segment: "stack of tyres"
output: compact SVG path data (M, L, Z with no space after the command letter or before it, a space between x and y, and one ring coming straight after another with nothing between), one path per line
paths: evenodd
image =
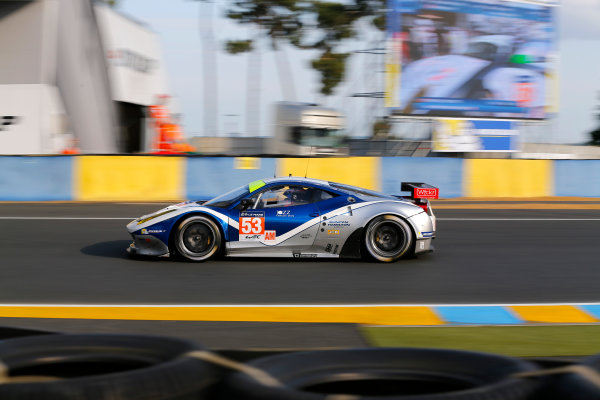
M258 400L332 400L336 399L435 400L476 400L531 400L540 387L540 379L520 378L519 374L536 371L538 366L525 360L484 353L437 349L391 348L370 348L368 349L338 350L292 353L260 358L250 362L250 366L265 373L268 377L241 371L230 375L221 389L221 399Z
M0 326L0 341L20 337L39 335L56 333L53 332L35 329L24 328L10 327Z
M209 399L209 389L221 378L217 367L200 360L184 356L189 352L201 350L198 345L184 340L162 337L127 335L56 334L25 337L0 341L0 399L6 400L189 400Z
M485 353L453 350L405 348L375 348L294 352L256 358L244 364L211 352L192 342L174 338L134 335L91 335L14 331L16 337L0 340L0 400L274 400L560 400L600 400L600 355L587 358L581 362L568 365L545 365L521 359Z
M547 374L542 376L544 383L538 395L534 400L600 400L600 354L583 358L580 362L548 369L544 371Z

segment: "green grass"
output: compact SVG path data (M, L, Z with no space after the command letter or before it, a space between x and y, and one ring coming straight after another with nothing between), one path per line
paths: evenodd
M528 357L559 356L580 356L600 353L600 325L561 325L557 326L526 326L430 327L360 327L361 332L371 346L384 347L420 347L458 349L488 352L513 356Z

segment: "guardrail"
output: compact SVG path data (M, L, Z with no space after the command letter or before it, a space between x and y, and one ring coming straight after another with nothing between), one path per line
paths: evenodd
M247 182L272 176L305 176L340 182L394 194L399 193L401 181L421 181L439 187L441 198L470 197L524 197L567 196L600 197L600 180L591 178L600 175L600 160L531 160L509 159L478 159L398 157L296 158L216 157L180 156L106 156L83 155L79 156L0 156L0 201L162 201L210 198Z

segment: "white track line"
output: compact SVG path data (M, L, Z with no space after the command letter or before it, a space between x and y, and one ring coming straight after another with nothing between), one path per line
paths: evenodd
M131 307L150 308L250 308L254 307L267 308L314 308L327 307L344 308L377 307L383 308L390 307L466 307L487 307L498 306L502 307L523 306L600 306L600 302L584 302L578 303L566 302L564 303L497 303L471 304L465 303L459 304L455 303L441 304L44 304L26 303L0 304L0 307L74 307L104 308L102 307L117 308Z
M438 221L600 221L600 218L437 218ZM38 217L16 216L0 216L0 220L132 220L137 217L46 217L42 216Z
M600 218L435 218L439 221L600 221Z
M0 220L132 220L136 217L26 217L18 216L14 217L0 216Z

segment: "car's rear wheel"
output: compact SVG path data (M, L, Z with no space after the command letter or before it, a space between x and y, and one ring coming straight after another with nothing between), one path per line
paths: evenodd
M402 219L396 216L390 215L385 215L377 217L369 222L365 230L364 241L364 247L369 256L380 262L394 262L403 256L408 254L413 245L414 237L413 233L409 225Z
M185 219L179 223L177 228L174 242L177 253L182 257L189 260L198 262L205 261L219 253L222 243L222 237L220 229L212 219L201 215L197 215Z

